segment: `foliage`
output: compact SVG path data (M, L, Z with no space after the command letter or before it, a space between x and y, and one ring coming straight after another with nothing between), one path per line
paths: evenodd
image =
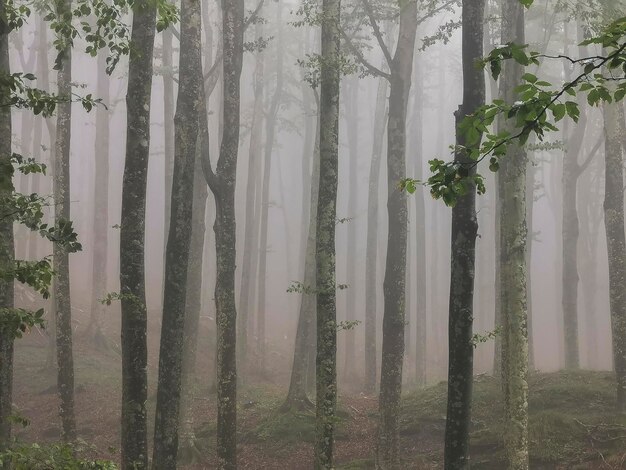
M499 79L504 61L513 61L523 66L538 65L542 59L564 60L569 62L578 72L574 79L557 87L531 73L525 73L522 78L523 82L515 90L518 99L512 104L499 99L481 107L474 113L463 118L458 128L465 140L465 146L453 146L453 152L463 153L471 159L471 163L451 162L435 159L430 161L431 177L425 182L410 178L400 182L400 187L410 193L414 193L420 183L428 186L433 197L453 206L458 198L474 188L481 194L486 192L482 175L472 175L469 170L488 158L490 170L496 172L499 167L501 158L505 157L509 146L526 144L532 134L541 142L549 132L558 130L555 124L567 117L577 123L581 112L575 98L579 95L584 95L591 106L622 101L626 95L626 16L607 25L601 33L586 40L581 45L601 47L602 52L587 57L573 58L564 55L552 56L528 50L527 46L512 43L501 45L490 52L479 65L489 68L494 79ZM495 123L500 116L513 124L514 131L494 130ZM533 1L525 0L524 5L529 6Z
M100 460L95 460L83 459L76 456L76 453L85 450L81 447L73 446L62 444L57 444L46 446L41 446L37 444L16 446L0 455L0 463L6 465L15 470L116 470L117 466L111 462Z

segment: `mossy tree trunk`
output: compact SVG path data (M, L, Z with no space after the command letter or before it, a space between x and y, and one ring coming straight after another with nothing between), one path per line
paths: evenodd
M626 291L623 286L626 281L626 244L624 228L624 207L623 190L624 186L623 169L623 153L624 149L621 140L625 134L623 107L618 104L605 104L604 109L605 156L605 182L604 221L606 233L609 270L609 294L613 347L613 358L617 387L617 408L622 411L626 411Z
M321 470L334 468L334 439L335 415L337 400L337 376L336 265L335 240L338 175L339 99L340 93L340 20L341 0L322 0L321 51L319 125L320 129L320 170L317 215L316 252L317 335L316 380L316 429L314 469Z
M122 207L120 237L120 280L122 317L121 336L122 358L122 469L146 469L148 462L146 405L147 399L147 317L145 291L145 222L147 177L150 141L150 111L153 70L153 52L156 23L156 7L150 0L143 0L134 6L131 42L134 52L129 58L128 89L126 98L127 110L127 129L126 156L122 188Z
M203 167L206 180L215 198L216 206L216 218L214 226L216 241L216 264L217 268L215 292L217 336L217 393L218 405L217 428L217 446L218 468L222 470L232 470L236 468L237 391L236 336L237 315L235 301L236 236L235 213L235 192L240 120L240 81L243 58L244 4L243 0L225 0L222 5L223 67L223 131L219 158L214 172L208 154L203 151Z
M460 197L452 210L451 247L451 272L448 333L449 343L448 387L444 460L446 470L464 470L470 468L469 441L473 379L473 366L474 346L472 342L474 313L474 281L478 224L476 213L476 188L472 185L464 196ZM485 0L464 0L462 6L462 30L463 102L456 114L457 133L456 140L458 148L479 148L480 138L470 142L458 127L465 117L473 113L485 103L485 78L483 70L475 65L483 57L484 12ZM476 173L475 162L462 150L456 150L455 161L461 165L467 166L470 176Z
M402 383L402 373L404 353L405 307L405 286L407 231L408 216L406 194L399 189L399 182L406 177L406 125L407 105L410 91L417 26L417 0L412 0L403 5L401 10L397 44L395 54L389 63L390 79L389 113L387 126L388 224L387 254L383 286L384 300L383 335L379 405L379 421L376 460L376 467L382 469L393 469L400 468L399 455L399 413Z
M166 260L162 328L159 359L159 372L156 411L153 465L154 469L175 469L177 464L179 415L182 377L184 330L186 306L187 278L192 231L194 173L198 140L201 105L201 89L203 85L203 77L201 51L201 11L200 0L182 0L180 29L181 47L179 71L179 92L174 120L175 134L174 167L173 175L170 226L166 252Z
M528 345L527 322L527 294L526 287L527 277L526 254L527 235L526 216L526 185L527 159L524 148L512 144L503 160L498 175L500 214L500 281L502 336L502 385L504 397L504 433L505 451L508 468L512 470L528 469ZM513 42L524 45L524 8L518 0L504 0L502 4L502 43ZM515 87L520 84L523 68L518 64L511 61L505 64L501 81L501 93L506 102L513 103L516 99ZM503 124L507 129L511 124L507 122Z
M62 423L62 439L68 443L76 439L76 427L74 407L74 374L72 336L72 322L70 288L69 253L66 248L58 244L53 244L53 268L56 274L54 285L56 332L57 370L57 384L60 402L60 415ZM71 135L72 52L70 47L63 51L63 57L57 77L58 94L66 100L57 106L57 119L53 188L55 207L55 217L57 224L62 220L70 220L71 191L70 186L70 157ZM57 15L69 14L72 8L70 0L64 0L57 3Z
M14 337L10 332L0 327L0 453L10 446L12 426L9 418L12 412L13 361ZM13 171L11 159L12 151L12 130L11 111L10 107L1 107L0 112L0 200L10 196L14 188L13 179ZM2 216L0 220L0 272L9 269L14 262L14 244L13 221L10 217ZM5 0L1 0L0 5L0 74L10 74L9 49L9 28L3 19L5 15ZM14 284L13 280L0 279L0 309L14 309Z
M377 368L378 359L377 348L377 332L378 264L379 199L379 188L384 136L388 117L387 100L388 81L384 78L379 78L375 110L371 160L369 174L367 224L366 245L365 274L365 382L364 391L372 395L376 390Z

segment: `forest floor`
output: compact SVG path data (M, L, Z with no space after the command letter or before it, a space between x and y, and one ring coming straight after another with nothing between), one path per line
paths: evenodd
M530 448L532 469L626 469L626 416L614 412L614 379L609 372L581 372L532 374L530 386ZM285 388L267 383L244 386L239 394L239 469L305 470L311 468L314 415L309 413L282 413L278 412L285 395ZM121 370L119 356L115 351L97 352L76 340L75 351L76 385L76 409L79 435L86 443L85 455L119 461L120 380ZM34 334L19 344L16 353L14 401L21 415L31 422L14 433L20 441L46 443L57 442L60 434L54 369L46 368L46 340ZM442 469L446 384L442 382L420 390L410 390L404 395L401 423L401 450L405 468ZM377 399L360 394L348 395L340 395L336 447L337 469L372 469L377 415ZM503 469L501 413L499 387L495 379L485 376L477 376L473 409L472 456L474 469ZM198 385L194 393L195 447L209 459L182 468L190 469L214 469L214 446L216 424L215 395L205 386ZM149 416L153 416L155 397L155 363L151 357Z

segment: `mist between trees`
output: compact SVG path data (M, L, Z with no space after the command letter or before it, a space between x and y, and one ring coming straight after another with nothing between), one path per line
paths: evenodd
M561 468L622 468L626 453L626 258L623 163L626 146L626 4L619 0L404 0L221 0L56 0L52 2L1 0L0 11L0 463L3 468L246 468L281 469L380 468ZM570 395L579 397L582 416L567 408Z

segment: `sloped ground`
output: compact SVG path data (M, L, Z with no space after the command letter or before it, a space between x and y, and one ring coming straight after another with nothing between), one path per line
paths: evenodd
M531 469L626 469L626 416L614 412L614 383L612 374L599 372L563 372L532 375L530 386L530 415ZM243 469L303 470L312 468L314 413L285 414L278 412L286 393L282 386L265 383L243 387L239 395L239 466ZM119 457L120 375L119 356L114 352L96 352L77 341L75 352L77 396L78 433L90 446L84 455L117 461ZM30 425L23 429L16 428L18 438L23 442L54 443L60 436L54 371L44 370L46 353L45 342L32 338L19 346L16 358L15 402L22 416L30 420ZM446 384L442 382L422 390L407 392L402 409L401 432L402 457L406 468L442 469ZM336 450L338 469L373 469L378 401L373 397L343 395L339 398L338 431ZM490 377L476 377L473 409L472 456L474 469L503 469L501 403L498 382ZM196 459L184 467L190 469L214 469L215 397L205 380L199 382L194 393L195 446L207 460ZM154 413L154 382L150 383L149 417ZM151 359L150 379L156 378L155 361Z

